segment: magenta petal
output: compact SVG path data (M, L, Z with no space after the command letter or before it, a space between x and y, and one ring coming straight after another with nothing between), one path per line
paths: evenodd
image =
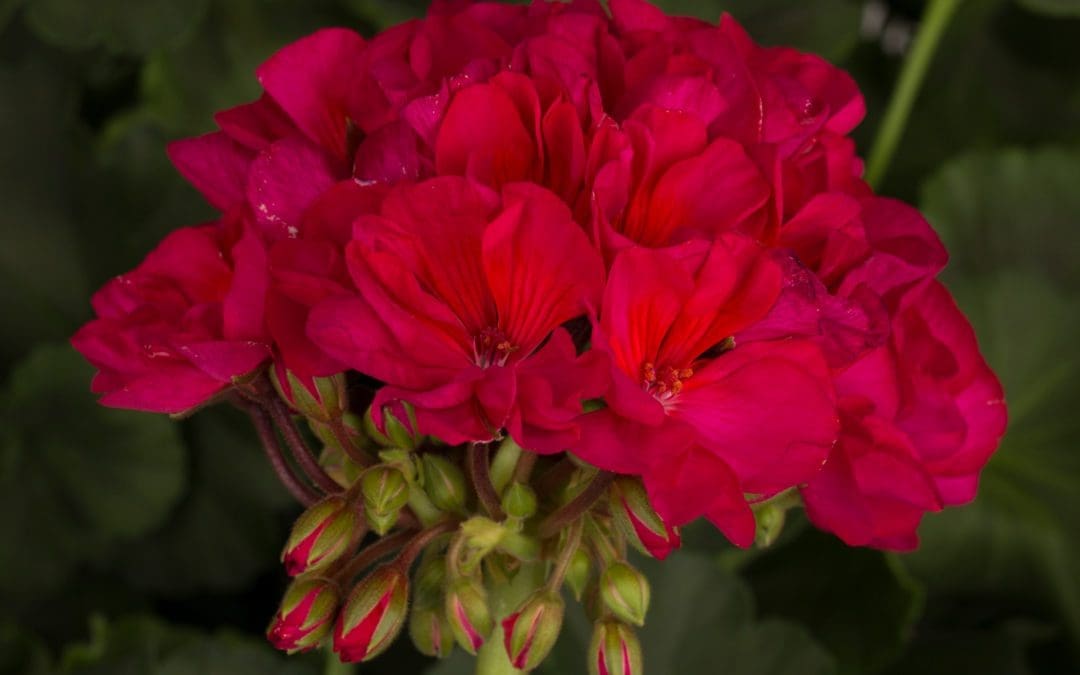
M168 155L177 169L195 188L199 190L211 205L223 212L244 200L247 173L254 154L237 144L221 131L201 136L175 141L168 145Z
M792 342L744 344L717 358L688 380L671 413L694 428L702 444L715 452L733 469L748 493L772 494L807 481L820 469L836 439L839 424L828 371L819 350L809 342Z
M210 376L195 367L185 364L158 368L148 376L126 381L123 387L111 391L101 397L100 403L109 407L173 414L183 413L204 403L228 386L225 382Z
M247 374L254 370L270 356L269 348L261 342L208 341L179 346L178 351L182 354L197 368L211 377L223 382L229 382L235 377Z
M298 236L306 209L322 194L336 182L339 171L328 157L315 146L299 138L290 137L275 143L261 153L252 164L247 187L248 200L257 223L264 234L272 239Z

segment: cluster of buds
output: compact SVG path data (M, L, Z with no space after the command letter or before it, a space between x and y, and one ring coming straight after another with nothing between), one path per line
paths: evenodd
M403 631L424 655L443 659L457 648L478 657L479 672L534 669L549 655L562 629L566 595L580 601L595 624L587 669L595 675L629 675L642 673L641 649L634 630L644 625L651 595L647 578L628 561L629 549L662 559L681 544L678 530L666 524L651 506L640 480L597 471L568 456L543 457L527 452L512 441L451 447L420 435L408 407L352 416L342 381L302 382L288 374L273 379L275 392L287 403L288 420L276 420L293 453L292 462L307 491L320 494L297 519L281 556L286 571L293 579L267 632L273 645L290 653L308 651L329 643L342 662L368 661L385 651ZM320 451L291 445L306 436L286 429L304 421L323 445ZM308 452L314 464L304 464L296 455Z

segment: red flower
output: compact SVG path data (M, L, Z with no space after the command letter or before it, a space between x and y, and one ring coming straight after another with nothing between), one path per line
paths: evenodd
M558 325L584 313L599 297L603 272L600 260L579 228L571 221L569 210L552 194L531 184L506 185L501 196L462 178L440 178L394 189L383 204L380 215L358 219L346 258L358 295L329 299L315 308L307 324L310 337L333 358L386 383L375 403L406 401L414 406L421 432L432 434L450 443L489 440L505 426L523 446L538 450L557 451L577 437L574 420L583 399L598 386L592 358L577 358L568 333Z
M658 513L675 526L705 514L737 544L750 545L755 523L742 493L772 494L805 481L820 468L835 437L837 423L828 372L818 349L803 341L741 344L722 352L726 340L765 316L781 293L781 269L749 239L729 233L710 246L696 242L668 250L629 249L620 254L611 271L593 344L610 355L614 380L606 398L609 408L586 415L581 443L573 450L589 462L607 470L641 475Z
M269 356L263 317L266 276L265 252L249 228L211 225L177 230L166 238L136 269L111 281L92 298L98 318L85 325L71 340L74 346L99 370L91 387L108 406L178 414L197 407L230 386L234 379L252 372Z
M848 543L909 551L917 545L916 528L924 512L967 502L974 497L979 474L1005 430L1006 413L1001 386L979 353L972 330L941 283L931 282L905 296L893 321L893 333L888 345L867 355L837 377L843 424L840 440L821 472L802 490L809 517L818 526L834 532Z

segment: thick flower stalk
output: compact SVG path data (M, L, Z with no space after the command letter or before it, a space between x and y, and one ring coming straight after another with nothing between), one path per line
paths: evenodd
M103 404L182 416L221 401L246 410L280 480L305 507L281 555L292 581L267 636L289 653L329 644L344 662L374 659L404 632L424 654L442 658L457 648L476 655L479 675L530 671L544 660L560 633L566 596L582 602L595 624L585 668L591 673L641 674L644 657L633 629L648 622L649 582L627 559L630 548L662 560L681 545L679 527L704 517L738 547L774 541L788 509L803 504L811 523L856 546L912 550L922 514L974 499L979 474L1005 430L1004 393L980 354L970 327L937 277L947 259L937 236L915 209L871 193L849 135L865 111L852 78L814 55L756 45L729 15L715 24L667 16L642 0L537 2L527 5L436 1L428 15L365 40L349 29L325 29L283 48L257 70L263 97L216 115L219 131L169 146L175 166L221 213L215 222L174 231L138 268L113 280L92 300L97 315L72 341L99 371L92 384Z

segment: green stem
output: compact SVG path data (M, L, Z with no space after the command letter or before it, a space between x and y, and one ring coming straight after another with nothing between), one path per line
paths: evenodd
M343 663L331 649L327 646L326 651L326 658L323 670L323 675L352 675L355 671L355 664L347 663Z
M962 0L930 0L921 21L910 50L905 59L895 88L873 144L867 164L866 179L873 188L878 188L883 180L892 158L903 135L909 116L937 47L951 19Z

